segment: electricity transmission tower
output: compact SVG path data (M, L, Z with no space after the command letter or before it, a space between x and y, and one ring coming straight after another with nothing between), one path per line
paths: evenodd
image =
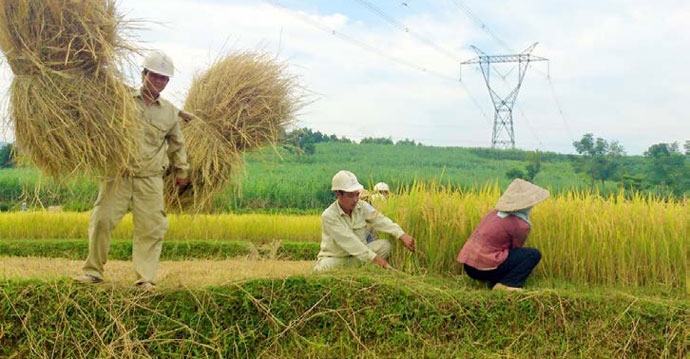
M535 42L520 54L504 55L487 55L474 46L470 46L477 53L478 57L461 63L460 65L479 64L495 109L492 137L492 148L506 148L515 149L515 144L512 112L520 88L530 62L533 61L548 61L548 59L531 55L531 53L538 43ZM490 84L492 64L503 63L514 63L518 62L518 80L517 84L505 97L501 97ZM505 80L505 76L497 73Z

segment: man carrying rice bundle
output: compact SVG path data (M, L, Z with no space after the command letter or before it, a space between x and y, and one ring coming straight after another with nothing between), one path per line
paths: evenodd
M322 213L322 240L317 262L314 267L314 271L322 271L346 267L356 267L366 263L372 263L386 269L393 269L387 260L390 256L391 245L389 241L384 239L377 239L367 243L366 238L368 233L367 224L371 225L375 230L393 235L400 240L407 249L414 252L415 248L415 239L403 231L400 226L379 212L367 202L359 201L359 195L363 188L353 173L348 171L339 171L332 179L332 185L331 190L335 192L337 200Z
M131 204L134 226L134 233L132 258L137 277L136 285L141 288L151 288L155 282L155 276L161 252L163 237L169 226L164 210L163 187L163 175L170 169L175 176L175 186L180 190L188 184L188 166L184 138L179 125L178 118L180 110L170 103L160 97L174 71L172 60L165 54L159 51L153 51L143 60L142 85L133 95L141 111L142 131L138 158L131 163L132 175L108 179L102 182L89 225L89 255L83 267L84 274L74 278L78 283L98 283L103 281L104 266L107 260L112 229L118 224Z

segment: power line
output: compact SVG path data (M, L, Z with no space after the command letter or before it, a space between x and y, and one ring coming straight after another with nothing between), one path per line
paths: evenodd
M516 52L513 50L490 29L480 18L476 16L466 4L459 0L453 0L453 3L461 9L467 16L469 18L477 24L484 31L497 42L501 45L511 53Z
M457 82L457 79L405 60L388 54L384 51L363 42L327 26L325 26L303 14L294 12L284 7L279 5L277 1L273 0L264 0L267 2L291 16L295 17L304 22L336 37L344 41L346 41L356 46L390 60L403 66L417 70L444 80ZM487 123L490 124L491 122L489 118L464 84L460 81L462 87Z
M466 86L464 82L460 81L459 81L465 92L466 92L470 99L473 103L479 110L481 112L482 116L487 124L491 126L491 121L488 116L484 111L482 107L479 105L478 101L474 98L469 90Z
M368 1L366 0L356 0L361 4L373 12L377 14L393 25L397 28L413 36L419 40L425 43L454 61L457 61L456 56L445 50L439 47L432 41L418 35L414 32L410 31L409 27L398 21L382 10L378 8ZM491 123L489 118L477 101L472 95L468 88L460 81L464 91L465 91L470 99L480 112L485 121L490 125ZM407 6L406 2L404 6Z
M532 70L539 74L543 75L546 79L549 86L550 90L558 111L560 117L566 130L567 134L571 141L575 141L571 130L569 126L559 98L556 93L555 88L551 79L549 65L547 61L547 72L545 73L537 69Z
M458 81L454 78L403 59L392 55L376 47L358 40L344 33L323 25L305 15L298 12L293 12L286 8L281 6L275 1L265 0L277 8L298 19L306 23L340 39L348 42L367 51L372 52L380 56L399 64L431 75L442 79L455 82Z
M551 90L552 95L557 106L560 117L572 142L574 142L575 141L567 121L560 102L552 82L550 76L547 76L548 83Z
M367 0L355 0L365 7L371 11L378 15L397 28L401 30L420 41L426 44L434 49L438 52L449 58L453 61L457 61L460 59L456 55L440 47L434 42L410 30L410 28L404 24L398 21L379 8L375 6Z

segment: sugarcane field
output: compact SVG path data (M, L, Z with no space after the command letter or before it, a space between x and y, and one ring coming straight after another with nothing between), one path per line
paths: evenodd
M613 8L595 1L556 5L461 0L408 1L80 0L0 0L0 83L3 87L0 145L0 358L687 358L690 345L690 284L688 270L690 223L690 123L680 118L683 110L663 96L690 95L687 87L672 87L639 68L656 61L643 43L654 43L671 54L690 45L689 7L665 0L653 4L636 0Z

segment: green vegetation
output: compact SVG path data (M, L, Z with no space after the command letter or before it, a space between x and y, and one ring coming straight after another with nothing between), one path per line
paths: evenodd
M166 240L163 245L161 260L209 259L213 261L245 256L253 258L263 258L293 260L313 260L319 252L319 244L311 242L299 242L279 241L262 245L255 245L249 241L227 240L204 240L174 241ZM4 240L0 239L0 256L60 258L83 260L88 256L88 239L22 239ZM109 260L131 260L132 250L132 240L115 239L111 241L109 253Z
M688 322L688 301L651 299L614 291L598 294L567 290L509 293L480 290L452 281L430 277L412 277L377 271L371 274L295 277L284 280L255 280L202 290L169 289L140 294L133 289L100 285L85 287L68 282L6 281L0 284L0 357L62 357L66 358L157 357L173 358L202 357L338 358L342 357L431 358L486 358L493 357L530 358L563 357L594 358L683 358L687 353L685 330Z
M8 144L0 143L0 168L13 168L16 164L14 158L14 147L12 144Z
M624 150L622 146L615 141L609 142L601 138L594 139L593 134L590 133L583 136L582 140L573 142L573 144L578 154L583 155L573 161L576 172L586 174L591 180L591 184L593 188L596 180L603 184L607 180L617 180L619 175L620 157L624 155Z
M451 188L471 189L494 183L504 188L514 177L530 178L534 183L550 188L553 194L575 190L586 190L604 196L617 193L622 188L654 193L666 197L680 198L690 192L690 181L687 177L688 158L671 145L666 146L668 154L653 147L647 156L606 155L603 160L598 159L597 142L592 138L592 155L574 156L543 152L473 148L430 147L407 143L386 144L355 144L346 139L305 131L290 134L293 143L275 150L265 149L246 156L243 171L233 179L235 184L216 196L212 212L250 212L319 213L334 199L329 188L332 175L343 168L354 172L368 188L381 180L392 186L393 191L402 191L417 182L435 182ZM67 179L60 183L41 177L35 169L0 169L0 210L18 210L24 200L31 208L61 205L65 210L87 211L92 208L98 186L93 179L81 177ZM616 175L604 178L603 174L610 173L614 166ZM598 168L596 164L606 164L605 168Z

